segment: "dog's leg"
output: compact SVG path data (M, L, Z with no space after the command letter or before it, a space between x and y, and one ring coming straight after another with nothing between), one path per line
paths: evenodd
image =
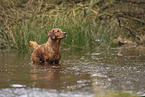
M32 62L37 63L39 63L40 59L36 54L32 53L31 58Z
M45 56L44 59L44 63L46 64L50 64L48 56Z
M58 60L54 62L56 63L54 64L59 64L59 60Z

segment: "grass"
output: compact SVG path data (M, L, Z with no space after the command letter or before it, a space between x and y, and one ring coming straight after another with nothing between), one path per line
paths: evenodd
M62 47L65 48L72 49L70 48L83 49L91 49L97 47L109 48L116 45L113 42L114 39L120 37L118 36L126 37L126 32L128 33L127 31L120 27L119 28L118 20L114 14L109 14L103 11L107 8L111 6L115 3L115 0L105 1L103 2L105 6L99 6L102 4L101 0L92 0L88 1L82 0L85 2L80 2L81 1L79 0L74 1L76 2L70 2L63 0L56 1L34 0L22 0L21 2L16 0L10 1L12 0L2 0L1 4L0 9L2 9L1 21L0 26L1 24L0 37L0 47L11 48L17 49L21 51L28 50L30 49L29 42L30 40L35 41L36 41L40 44L46 42L48 38L48 32L53 28L60 28L64 31L67 32L68 38L64 39L62 43ZM75 3L79 2L81 3ZM98 6L95 5L98 4Z
M98 94L100 95L96 94L95 97L139 97L139 96L133 93L129 93L119 92L108 92L110 93L102 94Z

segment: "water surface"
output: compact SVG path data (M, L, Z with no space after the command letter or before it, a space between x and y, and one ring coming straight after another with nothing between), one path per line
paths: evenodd
M23 53L15 51L11 51L3 50L0 51L0 97L92 97L97 94L100 89L104 91L123 91L132 93L133 92L137 93L141 93L145 92L145 50L140 51L136 49L125 49L121 49L99 50L97 49L93 51L86 51L66 50L62 50L62 55L61 64L48 65L40 64L32 64L30 58L31 52ZM119 51L122 54L117 55Z

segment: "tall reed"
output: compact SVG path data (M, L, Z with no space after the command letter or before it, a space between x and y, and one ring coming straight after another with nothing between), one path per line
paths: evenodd
M125 32L123 29L118 26L118 20L115 15L110 14L108 15L102 15L105 14L109 14L104 12L101 12L105 9L113 4L114 4L115 0L104 1L107 2L101 8L100 6L96 7L96 4L100 4L101 0L95 0L85 1L81 3L69 2L62 0L56 3L51 1L48 2L44 0L30 0L18 2L17 0L3 0L3 2L0 7L1 10L2 8L2 13L0 27L0 45L5 47L8 48L15 48L21 50L29 50L30 46L29 45L29 40L36 41L40 44L46 42L48 38L48 32L53 28L60 28L64 31L67 32L68 37L62 41L62 47L67 48L74 48L83 49L85 48L90 49L96 47L100 47L109 48L110 46L114 46L113 40L121 35L121 36L125 36L125 33L119 33L122 32L120 31ZM81 1L77 0L75 1L79 2Z

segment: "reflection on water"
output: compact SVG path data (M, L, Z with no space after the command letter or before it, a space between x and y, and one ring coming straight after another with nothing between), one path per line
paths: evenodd
M57 64L53 65L47 65L41 64L43 65L35 64L30 66L32 66L32 68L30 72L31 80L33 80L33 86L35 86L41 88L49 88L60 89L61 87L61 79L60 79L62 74L61 73L61 65Z
M110 50L98 50L91 52L69 51L62 51L62 55L61 64L48 65L40 64L31 64L30 57L31 53L22 53L14 51L10 51L2 50L0 52L0 97L26 96L35 97L46 97L50 96L55 97L62 97L66 96L73 97L83 97L88 96L86 97L91 97L96 94L100 88L106 91L120 91L120 90L128 92L134 92L136 93L141 92L145 92L145 54L145 50L141 51L134 49L121 49L112 49ZM118 52L121 52L121 56L118 56Z
M93 97L93 95L91 94L88 95L87 93L83 93L78 91L77 93L72 91L73 92L67 92L69 91L63 92L62 92L55 90L49 90L37 88L27 88L29 89L23 88L5 88L7 89L2 89L0 92L0 96L3 97Z

